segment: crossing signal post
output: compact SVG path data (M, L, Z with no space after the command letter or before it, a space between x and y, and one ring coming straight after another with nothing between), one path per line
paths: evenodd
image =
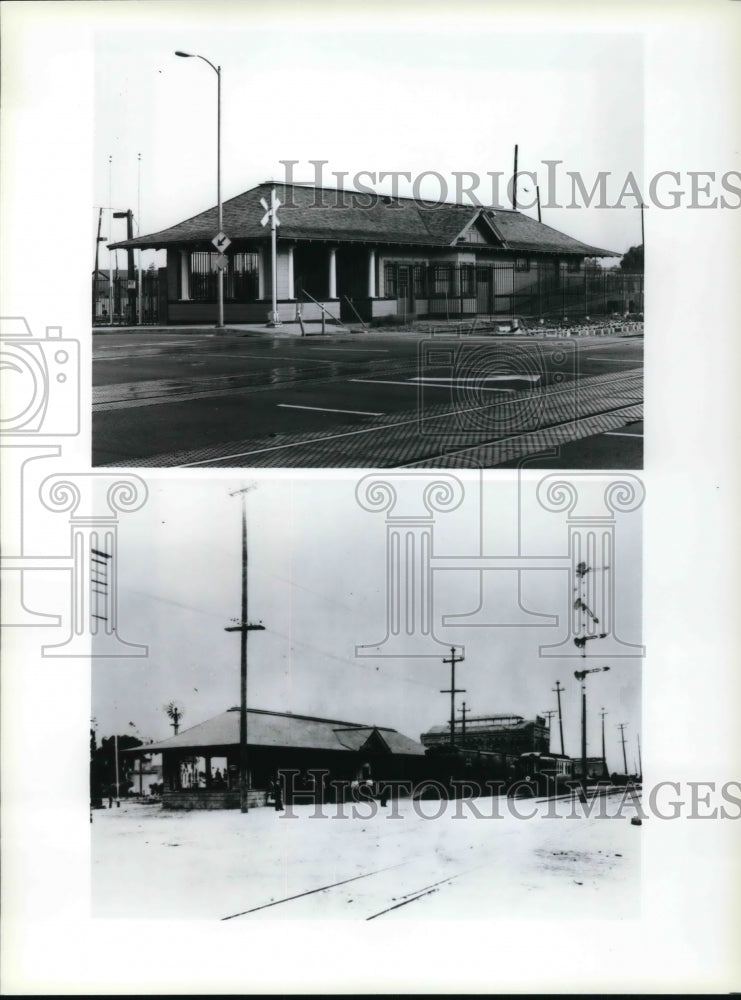
M277 305L277 228L280 224L277 214L278 209L281 203L276 196L276 190L272 187L269 206L263 197L259 201L265 210L265 214L260 222L263 227L270 222L271 232L271 275L272 297L272 310L270 314L268 327L278 327L282 326Z
M610 670L609 666L602 667L592 668L574 672L575 678L581 682L582 717L581 718L581 746L582 768L582 779L584 787L586 787L587 779L587 741L586 734L587 718L586 695L586 686L585 681L587 674Z

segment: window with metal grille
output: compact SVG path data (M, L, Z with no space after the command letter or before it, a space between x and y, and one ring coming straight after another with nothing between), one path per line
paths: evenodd
M413 270L414 294L416 298L424 298L426 295L426 270L424 265L418 264L419 265L414 265Z
M236 301L246 302L258 300L259 290L259 254L255 252L235 253L229 260L229 272L232 276L233 286L233 296Z
M517 258L515 262L515 267L516 271L526 272L530 270L530 260L527 258Z
M444 295L449 293L451 289L451 269L450 265L437 265L432 268L432 282L433 290L435 295Z
M384 266L384 286L385 296L393 298L397 295L397 263L386 262Z
M460 269L460 294L464 296L471 296L475 294L475 269L473 265L463 265Z
M258 266L259 254L252 252L228 255L228 266L224 274L224 296L226 300L244 302L255 301L258 297ZM190 299L194 301L215 302L218 294L218 274L216 266L217 253L199 251L191 253Z

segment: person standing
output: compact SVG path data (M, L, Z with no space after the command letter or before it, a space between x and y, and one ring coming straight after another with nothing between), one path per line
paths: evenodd
M273 782L272 781L274 797L274 807L277 812L284 808L283 799L283 793L281 776L278 771Z

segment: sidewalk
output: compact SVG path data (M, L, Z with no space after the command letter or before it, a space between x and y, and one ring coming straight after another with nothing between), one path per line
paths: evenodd
M181 325L159 326L155 325L117 326L92 326L93 334L114 334L118 333L131 334L152 334L175 335L226 336L230 335L257 336L273 339L299 337L303 335L299 323L287 322L278 327L270 327L266 324L230 324L217 331L213 325ZM361 327L357 329L327 323L324 336L346 335L363 332ZM305 323L305 337L322 336L320 323Z
M602 323L521 327L516 330L508 329L509 324L498 321L475 323L471 321L442 322L417 320L411 328L389 326L363 327L359 324L341 325L327 323L323 334L320 322L304 322L304 332L297 322L287 322L278 327L271 327L266 324L229 324L218 332L213 325L129 326L92 326L93 334L145 334L207 336L211 337L240 336L270 339L357 337L411 337L448 336L483 337L500 339L534 339L549 340L561 338L617 338L641 338L645 335L643 321L606 321Z

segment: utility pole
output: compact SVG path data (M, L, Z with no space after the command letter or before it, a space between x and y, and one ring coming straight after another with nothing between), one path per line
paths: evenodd
M541 213L541 206L539 189L539 185L536 184L536 191L537 205L538 219L539 223L542 222Z
M101 237L102 215L104 209L100 206L99 211L95 251L95 257L92 288L92 319L95 320L96 316L97 296L99 273L99 252L101 242L106 242L106 237Z
M111 251L109 246L108 252L109 288L109 325L113 325L114 317L114 283L113 270L114 264ZM112 211L112 155L109 154L108 162L109 172L109 187L108 210ZM112 218L109 218L110 227L109 234L113 232L113 225Z
M464 740L465 738L465 725L466 715L470 710L466 706L465 700L462 704L462 708L459 713L462 715L461 726L461 735Z
M117 807L120 807L120 790L119 767L118 738L117 733L114 737L115 774L116 795L117 803Z
M550 732L550 721L551 717L557 714L556 710L544 710L540 713L547 719L547 726Z
M622 723L615 726L621 730L621 740L623 753L624 763L624 771L627 777L628 772L627 765L627 761L625 745L626 741L624 735L624 730L628 723Z
M142 274L142 251L139 247L137 255L138 262L137 273L137 321L140 326L143 320ZM137 192L137 238L140 234L141 220L141 153L138 153Z
M451 654L450 658L444 658L443 663L451 663L451 689L441 689L440 693L450 693L451 697L450 732L450 743L451 749L455 744L455 697L456 693L465 693L465 689L456 689L455 684L455 664L464 661L464 656L456 657L455 652L455 647L451 647Z
M518 145L516 144L514 148L514 170L512 182L512 206L515 211L517 208L517 185L518 163Z
M134 261L134 250L129 246L127 249L127 287L128 317L130 326L137 324L137 300L136 283L134 277L135 268ZM113 212L113 218L126 218L127 222L127 241L133 240L133 211L129 209L124 212Z
M564 756L564 749L563 726L562 720L561 697L561 692L565 689L560 685L560 681L556 680L556 689L553 689L557 696L560 737L561 756Z
M638 758L638 776L642 781L642 764L641 755L640 734L637 734Z
M548 731L548 749L550 753L550 741L551 721L551 717L557 714L555 710L544 710L541 714L546 718Z
M241 617L237 625L225 628L226 632L240 632L240 800L240 808L242 813L248 812L247 747L247 632L255 630L264 630L262 623L250 624L247 619L247 532L246 509L246 493L255 488L254 484L229 494L233 496L239 494L242 498L242 571L241 594Z

